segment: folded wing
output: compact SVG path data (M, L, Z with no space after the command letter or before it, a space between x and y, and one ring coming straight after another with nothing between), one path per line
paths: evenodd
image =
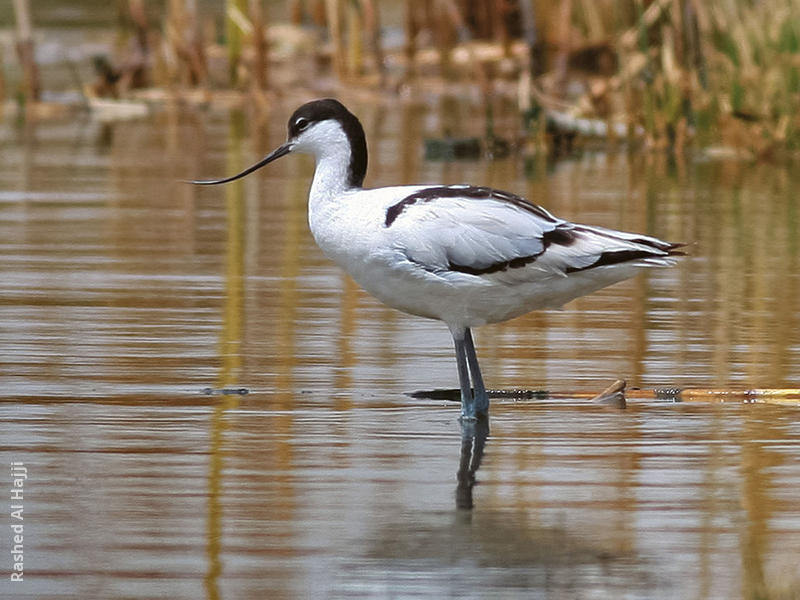
M558 219L542 208L514 195L484 187L460 186L438 186L418 190L388 208L384 225L391 230L396 248L404 253L409 260L429 271L444 274L464 274L485 278L519 280L541 279L548 277L566 277L574 273L625 263L634 263L641 266L670 264L680 245L662 241L652 237L574 224Z

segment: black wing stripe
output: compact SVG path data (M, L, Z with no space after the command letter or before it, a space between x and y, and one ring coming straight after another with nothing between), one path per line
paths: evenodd
M494 200L507 203L526 211L550 223L557 223L556 219L545 210L538 206L519 196L503 191L481 186L435 186L417 191L389 207L386 212L385 227L389 228L406 208L418 202L429 202L437 199L452 198L465 198L477 200Z
M572 245L577 240L578 236L568 225L562 224L551 230L546 232L542 236L542 250L538 253L526 256L516 257L509 260L496 262L484 267L477 267L466 265L460 265L449 261L448 266L449 270L475 275L484 275L523 267L533 262L546 251L551 244L566 246Z
M543 235L544 250L537 254L494 263L485 267L476 267L455 264L451 260L447 267L452 271L456 271L474 275L484 275L522 267L532 263L552 244L567 246L572 244L579 237L573 230L565 228L557 228ZM664 251L632 250L608 251L602 253L596 261L589 265L582 267L567 267L565 272L569 274L584 271L598 267L618 264L650 258L661 258L675 256L685 256L684 252L675 249L683 244L670 244L670 249Z
M460 265L449 261L448 266L449 270L478 276L488 274L504 271L510 268L519 268L527 265L535 261L544 251L530 256L519 257L506 261L502 261L491 264L486 267L474 267L466 265Z

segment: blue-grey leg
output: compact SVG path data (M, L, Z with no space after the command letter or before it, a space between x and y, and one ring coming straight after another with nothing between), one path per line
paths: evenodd
M453 332L453 336L454 342L458 373L461 396L461 418L475 419L475 409L470 382L469 371L467 361L466 345L463 335L458 335L459 332Z
M470 329L467 327L464 338L467 361L474 389L474 400L476 413L480 415L488 416L489 404L489 399L482 377Z

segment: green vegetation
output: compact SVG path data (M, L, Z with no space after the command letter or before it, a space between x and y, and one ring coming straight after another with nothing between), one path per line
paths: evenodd
M556 3L539 0L408 0L397 2L370 0L292 0L286 3L257 0L226 0L225 4L180 0L157 3L129 0L119 3L119 40L115 55L96 60L96 82L84 86L86 95L130 99L142 85L180 94L192 89L203 90L203 98L228 90L257 95L262 106L273 90L304 87L311 93L357 88L391 94L446 93L460 86L474 87L489 104L496 96L514 100L531 143L558 146L560 137L628 138L629 143L680 154L690 146L758 158L792 154L800 150L800 0L623 0L566 0ZM49 85L43 74L41 85L31 81L32 65L24 66L17 87L28 100ZM16 0L18 40L30 44L30 14L24 14L27 0ZM6 82L0 88L13 97L14 86Z

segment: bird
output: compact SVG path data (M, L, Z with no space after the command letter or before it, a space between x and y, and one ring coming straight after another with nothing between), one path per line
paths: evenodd
M197 185L217 185L237 180L290 153L312 154L316 161L308 199L308 224L315 241L324 254L347 272L365 290L388 306L413 315L445 322L453 338L461 404L461 420L488 419L489 398L482 375L471 330L487 324L502 322L538 309L558 308L572 300L633 276L643 267L672 266L685 244L668 242L646 235L569 222L516 194L484 186L427 184L364 188L368 157L365 132L358 118L335 98L309 100L294 111L288 122L287 141L242 172L225 178L190 180Z

